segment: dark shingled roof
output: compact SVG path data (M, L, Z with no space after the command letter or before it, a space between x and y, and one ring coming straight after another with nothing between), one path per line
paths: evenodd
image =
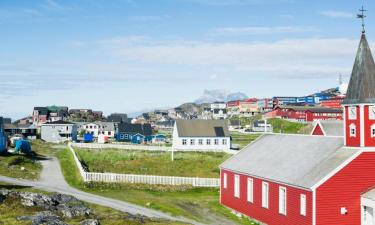
M150 124L138 124L124 123L120 123L118 126L118 131L121 133L142 134L140 135L148 136L152 135L152 128Z
M346 97L343 102L343 104L373 103L375 103L375 64L365 35L363 32L357 53L352 72Z
M47 125L53 124L58 125L71 125L69 124L73 125L76 123L73 123L66 121L59 120L57 121L44 123Z
M179 137L230 137L230 134L228 128L227 121L223 120L199 120L201 119L193 120L184 120L178 119L180 120L176 120L177 132L178 130Z

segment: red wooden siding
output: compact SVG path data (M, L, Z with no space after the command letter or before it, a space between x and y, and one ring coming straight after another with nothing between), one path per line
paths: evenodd
M288 186L265 181L269 183L269 209L262 208L262 180L253 177L253 203L249 203L247 200L247 180L248 176L240 175L240 198L234 198L234 173L229 171L221 170L221 203L226 206L252 218L260 221L269 225L312 225L312 196L311 192ZM279 186L286 187L287 197L287 216L279 214ZM306 216L300 215L300 194L306 194ZM224 183L223 178L225 172L227 175L227 187L225 190L223 185Z
M317 123L312 133L312 135L324 135L323 131L320 125L318 124Z
M360 207L360 195L375 186L375 152L364 152L330 179L316 189L316 225L340 224L341 225L360 225L360 218L361 214ZM347 215L341 215L340 212L341 207L345 207L348 211Z
M359 147L360 145L360 135L362 135L360 132L360 111L359 107L356 107L357 111L356 119L354 120L350 120L348 114L348 108L346 105L344 112L345 110L345 114L346 122L345 120L346 138L346 145L349 146ZM353 123L354 123L356 127L356 137L350 137L350 127L348 126Z
M371 131L372 133L371 127L374 123L375 125L375 120L371 120L369 117L369 106L364 106L364 122L365 126L364 130L365 140L365 146L375 146L375 138L371 138Z

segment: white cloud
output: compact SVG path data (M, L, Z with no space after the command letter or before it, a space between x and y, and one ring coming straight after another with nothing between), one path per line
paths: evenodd
M358 40L344 39L326 39L312 38L310 39L284 40L272 42L236 43L185 42L164 43L158 42L141 45L116 44L106 48L125 63L130 62L138 62L155 65L189 66L195 68L215 68L223 72L233 74L263 75L268 75L283 78L305 78L313 76L317 78L322 78L328 76L336 76L340 73L349 75L354 58Z
M321 15L332 18L352 18L355 16L352 13L343 11L323 11L319 12Z
M255 26L253 27L230 27L218 28L214 30L214 34L223 35L259 35L270 34L291 33L311 32L315 32L319 30L313 27L301 27L287 26L267 27L263 27Z

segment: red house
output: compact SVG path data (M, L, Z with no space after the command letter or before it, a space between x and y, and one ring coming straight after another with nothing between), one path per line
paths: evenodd
M336 96L332 98L330 98L326 100L322 100L320 105L323 107L331 108L335 108L340 109L342 108L342 103L345 98L346 97L342 95L340 96Z
M231 158L226 161L220 166L221 176L220 200L223 205L237 212L269 225L375 225L374 213L375 205L375 84L375 65L364 33L363 32L354 65L346 98L343 102L344 112L344 137L311 136L271 134L263 136Z
M330 108L320 107L298 106L278 106L272 111L267 113L266 116L270 118L279 118L298 121L305 122L310 122L318 120L342 120L342 116L343 112L342 109Z

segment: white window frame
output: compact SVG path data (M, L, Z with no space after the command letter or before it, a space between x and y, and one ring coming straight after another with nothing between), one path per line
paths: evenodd
M206 139L206 145L211 145L211 139Z
M222 139L222 143L223 145L227 145L227 139Z
M266 182L262 182L262 207L268 209L269 207L269 183Z
M349 133L350 137L356 137L356 125L353 123L349 125Z
M219 145L219 139L214 139L214 145Z
M227 189L227 173L223 173L223 188L226 189Z
M284 187L280 186L279 189L279 213L283 215L287 215L287 191L286 187Z
M195 139L190 139L190 145L195 145Z
M375 106L373 105L371 106L369 106L368 110L369 108L369 119L374 120L375 120L375 112L374 114L375 110Z
M182 139L182 145L186 146L187 144L187 139Z
M203 139L198 139L198 145L203 145Z
M240 198L240 175L236 174L234 176L234 197L236 198Z
M254 180L252 178L248 178L247 181L247 201L251 203L253 203L254 193Z
M306 195L304 194L300 194L300 215L305 216L306 216L306 207L307 203L306 205L307 200L306 199Z
M374 138L375 136L375 124L371 125L370 131L371 133L371 138Z
M350 106L352 107L348 107L348 116L349 120L356 120L357 118L357 107L355 106Z

